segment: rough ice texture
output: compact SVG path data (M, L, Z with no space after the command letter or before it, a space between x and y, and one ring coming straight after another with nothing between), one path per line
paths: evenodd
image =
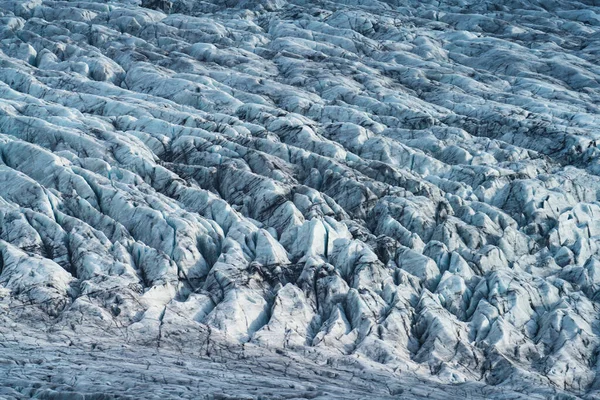
M0 1L0 387L5 398L82 398L139 397L288 398L478 397L483 398L600 398L600 324L598 291L600 287L600 7L596 0L442 0L280 0Z

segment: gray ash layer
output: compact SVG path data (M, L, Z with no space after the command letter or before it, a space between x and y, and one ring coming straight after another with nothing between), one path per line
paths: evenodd
M423 398L600 398L600 191L600 4L595 0L418 1L414 0L282 0L0 1L0 387L0 397L13 398L72 396L206 398Z

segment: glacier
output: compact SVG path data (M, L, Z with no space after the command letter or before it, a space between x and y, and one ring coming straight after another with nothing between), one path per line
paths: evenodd
M206 398L211 399L363 398L600 399L600 3L596 0L73 0L0 0L0 399Z

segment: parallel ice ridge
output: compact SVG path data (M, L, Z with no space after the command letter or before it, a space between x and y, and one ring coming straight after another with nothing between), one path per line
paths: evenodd
M0 1L0 323L7 328L13 321L75 337L115 334L120 340L168 348L198 348L214 340L302 354L311 359L359 360L398 373L412 373L445 383L476 382L533 392L600 396L599 326L600 244L600 4L595 0L440 0L208 0L89 1Z

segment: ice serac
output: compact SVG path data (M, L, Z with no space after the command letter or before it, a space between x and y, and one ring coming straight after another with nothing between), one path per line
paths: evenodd
M213 396L328 398L449 398L600 398L600 295L600 4L594 0L541 1L247 0L0 1L0 336L0 388L0 397L17 398L98 395L93 383L96 375L111 384L99 384L103 394L166 398ZM135 365L116 378L114 366L127 362L119 353L120 346L163 367L164 386L149 395ZM198 381L198 372L232 366L249 382L237 387L232 379ZM90 364L87 349L106 351L105 363L83 373L79 384L69 380L78 364ZM53 370L26 355L33 345L61 366ZM55 360L63 353L70 364Z

